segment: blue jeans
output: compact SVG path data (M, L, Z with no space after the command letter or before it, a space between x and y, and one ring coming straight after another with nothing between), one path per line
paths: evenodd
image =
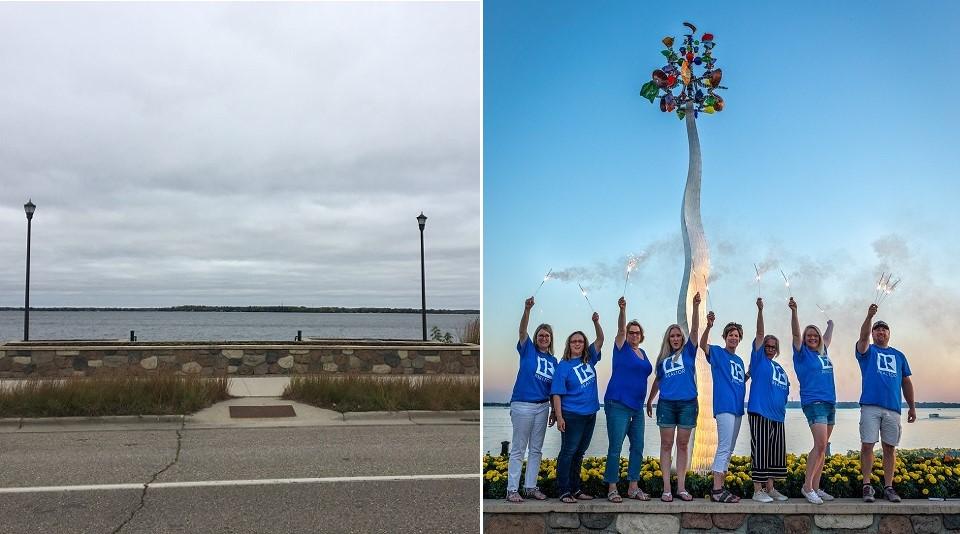
M604 481L608 483L618 483L620 478L620 455L624 439L627 435L630 441L628 471L627 480L632 481L639 480L641 466L643 461L644 415L641 410L634 410L625 405L615 401L606 401L604 405L608 437L608 453L604 477Z
M580 415L566 412L563 416L566 426L565 430L561 435L561 447L557 460L557 485L558 491L561 496L568 493L573 494L581 490L581 481L580 474L583 457L592 438L596 420L596 414L586 415Z

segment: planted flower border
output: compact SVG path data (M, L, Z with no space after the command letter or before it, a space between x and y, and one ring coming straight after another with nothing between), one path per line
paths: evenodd
M894 475L894 487L903 498L960 498L960 460L955 451L940 449L899 450ZM860 497L862 482L859 454L854 452L826 457L821 482L822 489L837 497ZM508 457L485 455L483 459L483 498L505 499L506 491ZM743 498L749 498L753 493L753 484L750 478L750 456L734 456L725 482L730 491ZM606 465L606 457L592 457L584 459L581 471L583 490L589 494L601 496L606 494L606 483L602 480ZM775 482L778 490L791 497L802 498L800 493L806 467L806 455L789 454L787 458L787 480ZM664 489L659 459L647 456L641 469L640 488L657 497ZM556 486L556 459L546 459L542 462L537 484L549 497L558 498ZM689 471L686 480L686 489L696 497L705 497L713 485L711 474L702 475ZM873 466L871 482L878 491L882 485L882 459L878 456ZM620 458L620 493L626 493L627 458ZM672 478L675 491L676 474Z

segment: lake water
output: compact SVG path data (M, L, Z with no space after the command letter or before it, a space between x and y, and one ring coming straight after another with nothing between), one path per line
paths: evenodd
M135 330L138 341L214 341L293 340L300 329L306 337L399 339L422 340L421 314L381 313L287 313L265 312L209 312L51 311L30 310L30 340L75 339L129 339L129 330ZM465 324L479 316L466 314L427 314L428 334L434 324L445 332L450 332L456 340ZM19 340L23 337L23 311L0 311L0 341Z
M910 424L906 423L906 409L903 414L903 431L900 446L904 448L933 448L937 447L960 448L960 409L943 409L917 408L917 422ZM483 453L499 454L502 441L512 440L512 429L508 407L485 406L482 411L483 421ZM859 409L838 409L836 417L836 424L831 440L831 452L838 453L860 449L859 430ZM787 409L785 424L787 452L806 453L812 448L813 441L802 409ZM604 413L602 409L597 415L596 427L586 456L606 456L608 445ZM644 456L659 456L660 439L655 417L645 419ZM560 448L560 434L555 427L547 429L543 450L544 457L555 458ZM744 415L734 453L738 455L750 455L750 434L748 421ZM628 445L625 439L622 456L628 456ZM941 414L941 418L928 418L931 413Z

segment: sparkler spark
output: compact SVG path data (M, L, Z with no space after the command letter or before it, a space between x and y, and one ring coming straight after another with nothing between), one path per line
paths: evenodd
M761 290L760 286L761 278L761 274L759 268L755 262L756 278L757 284L758 298L762 297L761 296Z
M792 296L792 292L790 290L790 284L789 280L787 276L782 269L779 269L784 280L785 284L785 289L788 295L788 300L793 297Z
M899 283L902 279L901 277L891 285L889 285L889 278L888 281L888 287L885 288L883 293L878 300L877 305L881 304L894 290Z
M625 297L625 292L631 271L636 267L638 261L635 256L631 255L628 260L626 267L626 273L623 294Z
M595 310L592 306L592 304L589 299L586 291L580 283L581 282L578 282L578 286L581 292L581 293L588 303L590 307L592 312L595 312Z
M825 309L818 304L816 304L819 310L824 314L828 321L831 320Z
M535 291L533 295L535 297L545 282L549 279L552 272L552 268L550 268L538 287Z

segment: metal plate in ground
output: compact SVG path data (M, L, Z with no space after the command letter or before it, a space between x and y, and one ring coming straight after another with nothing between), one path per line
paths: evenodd
M272 406L229 406L230 418L264 418L287 417L296 417L293 405L274 405Z

